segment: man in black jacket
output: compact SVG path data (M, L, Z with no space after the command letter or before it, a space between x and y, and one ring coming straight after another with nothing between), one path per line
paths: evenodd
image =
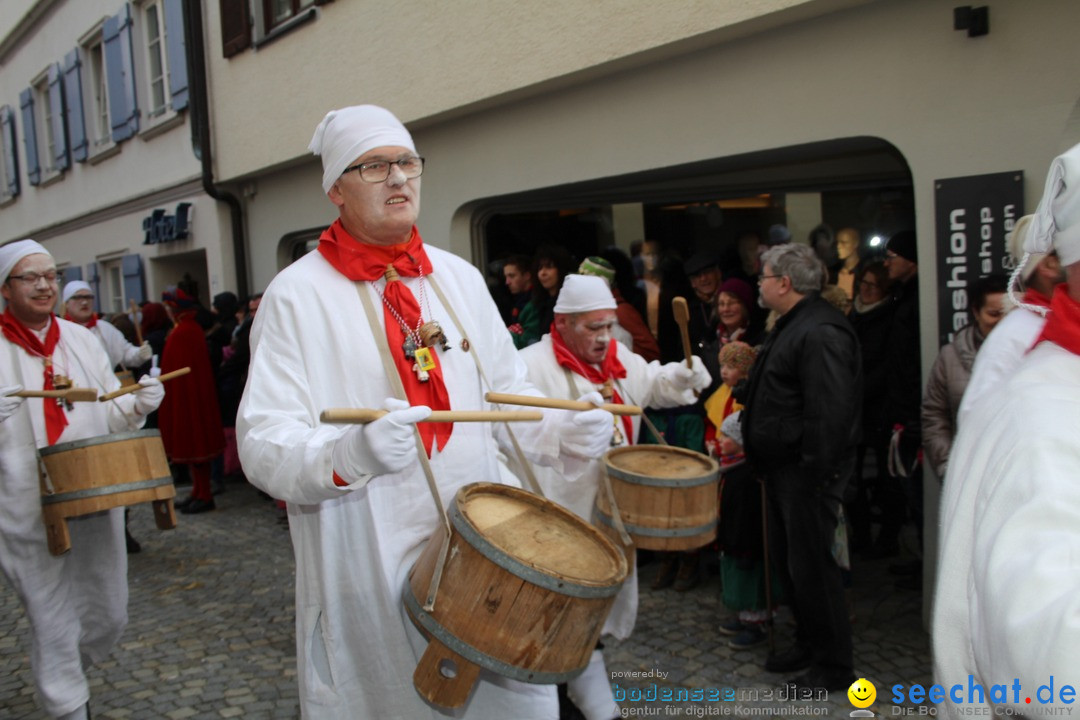
M789 682L808 688L845 689L854 681L851 630L844 599L841 571L832 552L844 489L852 475L856 450L861 434L862 377L857 337L844 316L819 296L826 270L810 247L788 243L765 252L759 284L760 303L780 316L763 345L750 377L742 419L747 458L765 478L768 495L771 553L778 568L788 571L797 626L796 643L788 652L768 658L765 669L776 672L808 671Z

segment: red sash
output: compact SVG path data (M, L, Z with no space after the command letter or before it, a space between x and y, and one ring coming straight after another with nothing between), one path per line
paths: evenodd
M1080 304L1068 294L1068 286L1064 283L1055 287L1050 303L1050 311L1047 316L1047 320L1040 335L1035 344L1036 346L1043 341L1049 341L1075 354L1080 355Z
M4 335L8 340L24 349L28 354L45 359L43 390L54 389L51 357L60 339L60 329L57 317L53 315L43 344L34 332L24 326L11 312L10 307L0 316L0 323ZM44 397L43 404L48 445L54 445L68 424L62 402L57 402Z
M617 357L617 341L612 338L602 364L599 368L584 362L570 350L552 322L550 333L556 360L559 365L585 378L595 384L603 384L609 379L618 379L626 377L627 371ZM624 415L622 419L624 426L624 435L629 445L634 443L632 419ZM612 382L612 404L624 404L616 386Z
M407 242L390 246L372 245L355 240L344 228L339 218L321 235L318 250L333 267L351 280L373 282L384 277L388 265L392 265L401 277L414 277L433 274L433 270L416 226ZM405 357L403 346L407 335L387 305L392 305L411 332L416 328L421 311L418 301L403 281L389 281L385 285L384 319L388 343L410 405L425 405L435 410L450 410L450 403L440 362L430 371L428 382L421 382L414 371L415 360ZM453 423L420 423L418 427L427 453L431 456L433 441L441 451L451 436Z
M71 317L69 313L65 312L64 319L84 326L88 329L95 327L98 321L97 313L92 313L89 320L83 324Z

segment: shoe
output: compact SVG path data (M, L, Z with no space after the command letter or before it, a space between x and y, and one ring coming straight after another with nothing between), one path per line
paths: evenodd
M126 549L128 554L136 554L141 552L141 545L125 528Z
M888 568L889 573L893 575L904 576L908 576L921 574L922 570L922 563L919 559L911 562L890 564Z
M697 553L680 555L679 563L677 572L673 586L674 590L681 592L689 591L698 585L700 580L700 569L699 556Z
M179 501L174 501L174 509L181 511L193 502L194 498L190 495L183 500Z
M760 627L753 625L749 625L741 632L728 641L728 646L734 649L744 649L754 647L766 641L767 637L766 633Z
M718 631L722 634L730 636L735 636L748 629L748 626L737 618L733 618L721 623L718 627Z
M664 589L671 586L674 583L677 571L677 557L674 555L668 555L663 559L655 577L651 585L651 589L656 590Z
M192 499L192 501L181 508L181 513L186 514L197 514L217 509L213 500Z
M788 680L785 684L794 686L798 689L823 689L831 691L847 690L856 679L853 673L835 672L829 672L821 670L810 670L799 676Z
M809 669L812 659L810 649L797 645L778 655L771 655L767 657L764 668L769 672L779 673L796 672Z

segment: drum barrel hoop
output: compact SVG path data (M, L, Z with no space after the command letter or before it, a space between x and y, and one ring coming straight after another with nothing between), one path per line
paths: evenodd
M717 525L717 520L713 520L707 523L695 527L677 528L664 528L635 525L623 522L628 533L645 537L672 538L681 537L690 537L709 532ZM594 507L594 516L607 526L612 526L612 517Z
M133 491L148 489L171 484L173 480L172 476L163 477L99 487L41 496L42 505L47 505Z
M63 443L51 446L40 448L39 452L42 457L62 452L105 444L152 437L160 437L160 431L156 429L139 430L92 437Z
M491 656L456 638L434 618L422 609L412 591L410 584L406 581L403 597L406 606L411 616L423 629L449 649L476 665L491 671L501 676L524 682L536 684L557 684L572 679L581 673L584 668L561 672L547 672L531 671L506 663Z
M648 476L634 475L627 476L624 471L608 466L609 475L628 484L667 488L676 488L695 487L715 482L719 479L716 473L711 473L705 476L685 478L660 478Z
M621 588L622 582L606 586L591 586L560 579L525 564L496 547L474 528L455 503L449 511L451 521L461 537L474 549L497 566L531 584L566 596L582 598L601 598L615 596Z

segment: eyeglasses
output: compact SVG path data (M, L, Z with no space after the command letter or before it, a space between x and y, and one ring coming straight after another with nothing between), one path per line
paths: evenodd
M864 279L860 281L860 285L864 285L873 288L878 288L878 283L868 280Z
M69 300L81 302L91 302L95 299L93 295L73 295Z
M45 279L47 283L52 284L57 281L58 273L55 271L50 271L43 274L35 273L28 273L21 275L10 275L8 280L17 280L28 285L36 285L41 279Z
M762 284L762 281L773 278L779 278L786 277L783 275L774 274L772 275L763 275L759 277L757 281L759 285Z
M407 179L412 179L420 176L423 172L424 158L419 156L413 156L393 161L378 160L359 164L348 167L343 171L342 175L357 169L362 180L369 183L380 183L388 179L391 166L396 164Z

